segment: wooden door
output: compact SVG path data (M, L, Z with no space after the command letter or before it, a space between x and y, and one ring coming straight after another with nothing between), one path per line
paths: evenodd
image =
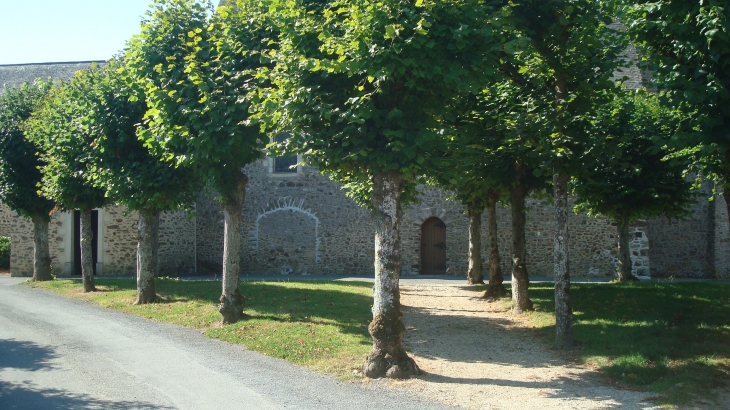
M444 222L435 216L425 221L422 226L421 239L421 274L446 274L446 226Z

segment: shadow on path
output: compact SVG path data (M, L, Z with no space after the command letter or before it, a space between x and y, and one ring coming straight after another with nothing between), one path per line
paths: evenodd
M40 389L30 384L16 384L0 381L0 407L4 409L138 409L142 408L149 409L173 409L173 407L163 407L146 402L130 401L110 401L98 399L85 394L73 393L56 389Z

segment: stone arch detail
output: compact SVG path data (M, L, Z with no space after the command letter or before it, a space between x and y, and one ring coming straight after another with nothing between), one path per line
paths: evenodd
M430 208L422 208L415 217L414 222L421 226L427 220L433 217L439 218L442 221L448 226L451 221L447 214L446 210L442 208L436 207Z
M283 197L271 203L266 207L261 209L256 218L253 231L251 235L251 249L257 253L259 249L259 227L261 219L277 212L286 211L291 211L300 213L312 219L315 224L315 263L320 263L320 244L321 240L319 235L320 221L315 212L310 209L304 209L304 199L296 199L289 197Z

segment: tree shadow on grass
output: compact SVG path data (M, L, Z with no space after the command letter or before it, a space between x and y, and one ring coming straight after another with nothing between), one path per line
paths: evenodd
M0 380L0 404L3 409L138 409L142 408L155 409L173 409L173 407L163 407L146 402L134 401L109 401L95 398L85 394L74 393L57 389L39 388L30 383L16 384Z
M282 322L318 323L328 322L338 326L341 332L361 335L367 333L367 326L372 318L371 308L372 302L372 283L361 282L303 281L256 281L241 283L241 293L247 298L245 311L250 317ZM158 278L156 282L156 290L160 298L157 303L164 304L181 303L196 301L213 305L218 305L221 292L221 283L217 281L182 281L174 279ZM97 282L116 290L135 290L136 285L133 279L108 279Z

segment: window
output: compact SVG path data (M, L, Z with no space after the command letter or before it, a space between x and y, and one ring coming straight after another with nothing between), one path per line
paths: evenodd
M297 167L298 158L297 154L292 156L276 157L272 159L273 163L272 172L276 174L295 174L298 172ZM274 138L276 142L282 142L286 141L290 136L286 133L278 133Z

